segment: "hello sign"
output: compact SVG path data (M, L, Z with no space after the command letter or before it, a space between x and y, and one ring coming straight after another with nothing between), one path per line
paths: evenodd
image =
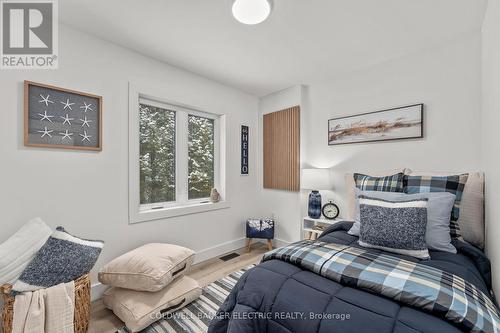
M244 175L248 175L249 173L249 127L242 124L241 129L241 174Z

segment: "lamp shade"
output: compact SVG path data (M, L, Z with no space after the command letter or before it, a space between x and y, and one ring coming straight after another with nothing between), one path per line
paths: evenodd
M313 190L332 190L330 175L330 169L302 169L301 186L302 189Z

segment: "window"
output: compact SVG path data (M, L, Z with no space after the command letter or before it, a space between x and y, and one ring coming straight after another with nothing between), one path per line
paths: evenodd
M159 209L174 204L180 205L188 204L190 200L208 200L212 189L215 185L215 137L217 116L140 98L139 109L140 154L139 158L140 170L140 203L142 209ZM187 174L187 179L182 179L182 176ZM177 183L177 177L181 177ZM178 137L180 142L176 143ZM178 157L176 151L180 152ZM187 148L187 152L182 151Z
M198 212L229 207L224 191L224 160L221 153L221 135L225 116L204 112L159 101L155 98L144 97L136 93L133 97L131 92L131 105L129 113L130 127L130 161L129 166L130 188L129 198L130 221L133 223ZM209 201L212 188L217 188L223 200L215 205Z
M175 156L176 142L175 138L176 116L174 111L141 103L139 106L140 142L140 205L167 202L171 202L176 200L176 191Z
M214 119L191 115L188 115L188 148L189 146L188 159L189 172L188 181L188 198L193 199L208 198L214 185L214 146L215 124Z

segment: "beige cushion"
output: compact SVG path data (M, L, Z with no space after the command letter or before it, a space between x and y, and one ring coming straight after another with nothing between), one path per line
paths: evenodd
M354 220L356 213L356 202L355 191L356 185L354 179L354 173L347 173L345 176L345 180L346 184L347 194L348 210L346 218L349 220ZM380 177L392 175L406 171L403 169L393 169L393 170L377 172L357 172L364 174L376 177Z
M141 291L147 291L154 292L162 289L170 283L175 278L182 276L186 270L190 267L194 259L194 251L187 248L171 244L151 243L140 247L125 254L115 259L109 263L99 272L98 277L99 281L106 285Z
M111 288L104 293L103 302L107 308L111 309L126 325L131 332L137 332L142 330L163 317L182 308L193 301L200 297L202 290L197 281L185 276L174 281L167 287L162 290L155 292L145 292L135 291L119 288Z
M463 192L460 208L460 213L458 223L459 224L462 236L466 241L480 248L484 248L485 235L484 214L484 172L468 172L469 176ZM407 169L405 173L409 175L416 176L428 175L433 176L445 176L461 174L465 172L442 172L420 171L415 171Z

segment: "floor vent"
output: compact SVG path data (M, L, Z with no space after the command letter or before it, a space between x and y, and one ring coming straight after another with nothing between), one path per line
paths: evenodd
M234 253L231 253L219 258L220 259L224 261L225 261L225 262L240 256L239 254L232 252Z

